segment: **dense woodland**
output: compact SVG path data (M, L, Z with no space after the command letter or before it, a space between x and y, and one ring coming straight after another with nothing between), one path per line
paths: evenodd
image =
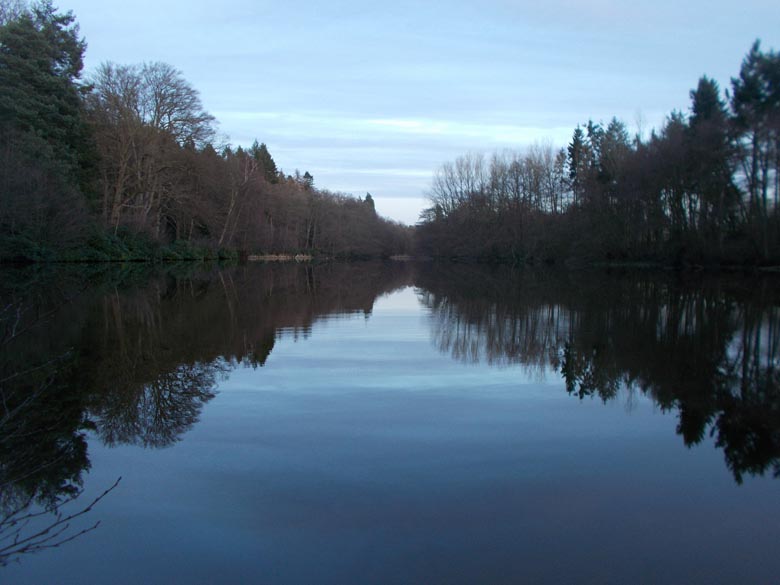
M71 13L61 14L46 0L33 4L3 0L0 4L0 260L78 259L82 260L176 258L236 255L240 253L311 252L333 257L382 256L410 251L410 229L377 216L372 197L356 198L319 189L308 172L287 174L278 169L266 146L257 142L248 149L217 144L214 118L205 111L197 92L174 67L164 63L129 65L105 63L85 78L81 75L86 44Z
M29 5L21 0L0 0L0 260L125 260L224 257L268 253L309 253L326 257L374 257L408 253L424 256L520 262L657 262L667 264L777 264L780 259L780 55L754 44L725 94L714 80L703 76L692 93L689 113L673 112L660 129L632 137L621 120L577 126L567 149L538 144L524 151L466 155L439 168L429 192L432 205L413 229L377 216L371 195L360 198L319 189L310 173L280 171L263 142L240 148L218 142L214 118L204 110L198 93L173 66L164 63L106 64L82 77L85 44L72 13L59 13L48 0Z
M551 146L535 146L524 152L502 152L489 157L472 153L440 167L430 189L431 208L427 209L417 233L418 248L427 255L521 261L646 261L681 264L776 264L780 259L780 57L775 51L764 52L756 41L724 96L715 80L703 76L692 93L689 113L673 112L662 127L647 138L631 136L625 124L614 118L607 124L590 122L575 129L569 147L557 151Z

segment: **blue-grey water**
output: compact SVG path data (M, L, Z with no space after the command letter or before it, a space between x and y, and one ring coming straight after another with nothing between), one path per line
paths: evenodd
M21 584L158 583L616 583L776 583L780 568L780 387L778 383L780 319L776 280L736 278L686 278L651 274L533 273L487 268L359 264L318 266L262 265L222 269L61 276L5 275L3 287L3 396L6 406L0 448L3 511L0 582ZM118 485L40 550L14 551L13 539L34 538L57 519L47 513L20 529L6 519L49 509L67 516L82 510L120 477ZM99 527L60 543L99 521Z

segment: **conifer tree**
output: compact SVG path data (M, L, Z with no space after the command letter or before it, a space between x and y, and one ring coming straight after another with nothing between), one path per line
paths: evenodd
M78 37L79 30L72 13L58 14L50 1L44 1L0 28L0 123L4 131L14 134L23 148L38 159L57 168L77 183L82 179L80 169L89 136L82 109L79 80L83 64L84 40Z
M86 221L84 193L88 192L95 153L83 112L80 78L85 47L72 13L58 14L50 1L43 1L9 18L0 28L0 172L0 233L4 239L3 254L12 257L38 257L44 250L61 246L77 236Z
M279 173L276 165L265 143L258 144L256 139L250 149L250 153L262 168L264 177L269 183L278 184L278 177Z
M365 197L364 202L370 209L374 214L376 213L375 204L374 200L370 193L367 193Z

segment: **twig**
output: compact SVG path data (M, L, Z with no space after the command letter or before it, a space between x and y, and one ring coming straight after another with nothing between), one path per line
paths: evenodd
M7 523L6 529L14 528L9 535L0 540L6 540L10 537L14 538L12 543L0 548L0 566L6 565L13 557L28 553L33 553L47 549L56 548L76 538L94 530L100 525L100 521L89 527L81 530L72 535L60 538L70 527L72 521L88 513L106 496L118 486L122 478L120 476L113 484L78 512L64 516L58 510L62 505L76 500L76 495L57 506L56 520L48 526L28 536L22 538L21 533L31 519L47 514L44 512L30 513L14 519L12 514L10 518L6 518L2 523Z

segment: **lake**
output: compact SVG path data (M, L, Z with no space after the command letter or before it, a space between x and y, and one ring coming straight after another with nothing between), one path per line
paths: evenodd
M0 582L20 584L163 583L368 583L441 584L460 583L777 583L780 566L780 279L647 272L553 271L411 263L257 264L224 268L128 266L2 271L0 329L3 414L0 424L0 561Z

